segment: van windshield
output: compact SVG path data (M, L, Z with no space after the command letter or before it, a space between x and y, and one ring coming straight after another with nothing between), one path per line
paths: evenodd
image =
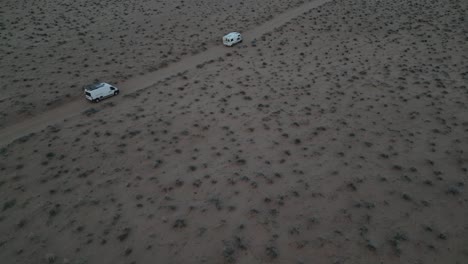
M84 93L88 96L90 96L92 95L88 92L86 92Z

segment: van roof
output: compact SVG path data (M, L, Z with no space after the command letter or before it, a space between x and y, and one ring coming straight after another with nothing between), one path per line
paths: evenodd
M236 37L241 34L237 32L231 32L229 33L223 37L232 38Z
M85 86L85 90L92 91L100 88L106 86L110 85L106 83L98 83L96 84L92 84Z

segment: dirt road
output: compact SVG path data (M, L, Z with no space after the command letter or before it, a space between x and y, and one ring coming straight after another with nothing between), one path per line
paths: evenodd
M92 105L82 97L66 104L33 117L13 124L5 128L0 131L0 146L7 145L16 139L38 131L63 120L80 114L92 106ZM210 60L213 60L224 56L227 52L232 52L231 48L223 47L220 41L220 46L214 46L199 54L185 58L162 69L148 74L130 79L120 85L121 94L129 94L146 88L168 77L194 68L198 65ZM253 40L260 37L264 34L270 32L296 17L300 16L312 9L331 1L332 0L315 0L289 10L258 26L250 30L243 32L244 42L248 43ZM122 95L111 99L117 106L121 100L126 100Z

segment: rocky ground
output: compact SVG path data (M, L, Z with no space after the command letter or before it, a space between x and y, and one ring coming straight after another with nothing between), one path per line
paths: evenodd
M0 127L15 121L19 118L26 118L48 109L68 102L82 95L81 87L97 80L118 83L135 76L155 71L183 58L198 53L219 42L224 33L235 30L244 30L256 26L289 8L302 4L301 0L280 1L276 0L248 2L240 0L218 1L211 0L193 1L178 0L174 1L153 0L135 1L95 1L89 0L39 1L34 2L6 0L0 12L3 20L0 24L1 39L0 44L0 75L2 94L0 98Z
M337 0L313 9L268 33L235 46L226 55L159 82L148 88L91 105L79 115L22 138L0 149L0 258L9 263L458 263L468 262L468 116L466 3L462 1L343 1ZM129 76L144 70L156 53L152 51L128 63L132 53L102 46L112 53L123 52L125 58L108 54L107 59L121 60L135 68L120 71ZM256 19L266 18L296 3L280 4L270 10L245 2L234 6L256 11L248 14L243 28L254 28ZM84 76L99 76L98 64L87 69L77 62L76 69L91 72L81 77L51 79L57 82L81 83ZM155 15L163 4L159 2L153 11L137 9L127 15L145 21L143 14ZM186 14L204 11L174 2L174 9ZM71 61L92 58L62 51L60 56L72 56ZM138 34L134 29L124 26L117 35ZM30 101L38 104L45 98L31 94ZM205 43L206 52L217 42L213 38ZM216 24L217 30L224 31L228 25ZM181 24L174 23L174 30L183 30ZM82 21L89 14L75 14ZM182 57L180 50L169 58ZM17 113L14 107L4 118ZM36 75L27 66L22 71ZM174 17L179 23L193 23ZM73 93L68 88L58 94ZM47 67L38 71L57 71ZM104 29L92 22L97 31ZM7 78L23 77L17 73ZM147 39L148 45L158 40Z

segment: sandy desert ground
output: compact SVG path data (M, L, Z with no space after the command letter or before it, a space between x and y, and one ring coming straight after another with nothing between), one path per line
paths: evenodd
M41 13L40 3L12 2L1 10L13 9L4 23L2 47L10 47L0 65L3 89L10 97L1 102L3 114L0 134L5 140L9 128L22 121L29 130L17 130L19 139L0 145L0 259L6 263L410 263L468 263L468 29L466 1L380 1L336 0L313 5L309 2L261 1L200 1L198 6L191 3L154 1L111 3L70 2L69 6L43 1L46 7L57 10L56 17ZM81 98L79 86L94 78L127 85L162 78L150 86L144 85L97 104L88 103ZM70 34L79 39L80 28L93 29L79 45L68 42L50 57L40 36L32 37L38 42L27 48L31 23L58 23L45 34ZM220 47L219 36L231 26L247 32L245 42L232 48ZM164 21L163 41L147 38L156 21ZM199 35L207 41L180 42L171 31ZM243 19L231 23L223 20L225 10L245 14ZM109 22L95 15L97 5L113 18ZM98 46L100 31L109 32L109 44ZM47 85L35 86L37 82L54 83L54 95L44 92ZM31 20L20 20L12 14L32 13ZM123 13L133 24L118 23ZM57 117L40 126L41 117ZM92 54L106 52L104 62ZM23 109L26 105L35 112L33 117ZM81 109L74 116L67 115L72 109ZM123 35L125 45L114 44ZM211 15L209 20L200 19L205 14ZM165 58L167 66L157 66Z
M182 0L168 1L164 0L98 1L88 0L36 1L32 4L28 1L6 0L2 2L0 28L1 32L0 49L0 75L2 94L0 98L0 128L21 118L26 118L48 109L67 103L81 95L81 87L95 80L106 80L117 84L132 77L155 71L183 58L204 51L210 46L219 44L220 36L234 29L242 31L255 26L290 8L302 4L303 0L290 0L286 1L274 0L263 1L215 0L188 1Z

